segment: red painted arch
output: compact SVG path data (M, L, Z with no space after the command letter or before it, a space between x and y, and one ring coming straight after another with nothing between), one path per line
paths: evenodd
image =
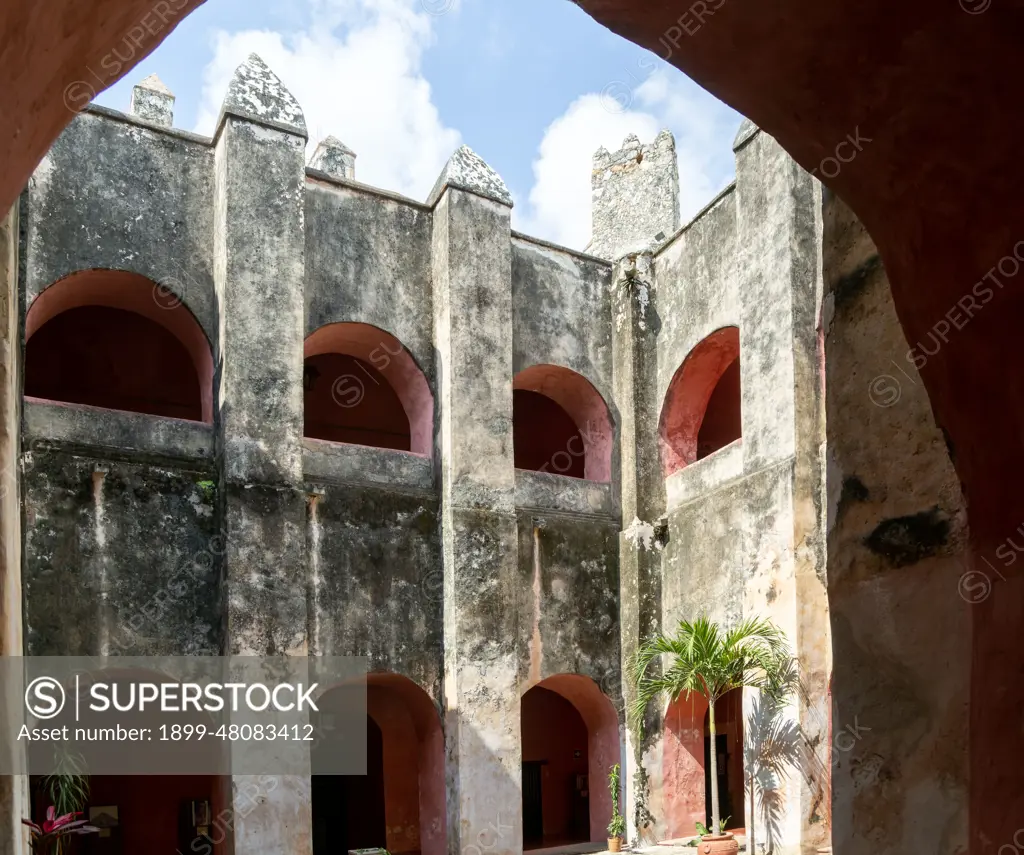
M445 765L444 739L439 711L425 690L408 677L390 672L373 672L366 675L366 713L379 730L383 745L383 809L387 851L394 853L418 852L422 855L447 855L447 843ZM329 710L339 698L342 710L348 706L344 695L355 683L345 682L328 688L316 699L321 710Z
M610 483L612 472L612 455L614 443L614 430L608 407L604 399L594 386L582 375L564 367L550 364L537 364L523 370L516 375L513 382L513 390L534 392L549 398L561 407L574 422L582 439L585 463L583 476L588 480ZM576 454L571 446L567 451L567 455Z
M607 775L612 765L621 764L621 745L618 716L611 701L591 678L576 674L557 674L549 677L530 687L528 691L538 687L554 692L570 703L579 714L587 728L589 781L590 841L607 840L607 825L611 818L612 800L607 784Z
M410 435L410 451L431 458L433 451L434 400L425 376L408 351L397 338L382 329L363 323L340 322L326 325L319 328L307 337L304 348L304 359L331 353L353 357L367 363L384 377L399 399L409 421Z
M38 330L55 317L72 309L95 306L132 312L160 325L178 340L188 353L200 385L202 421L213 423L213 358L209 340L195 317L182 302L165 287L139 274L127 271L103 269L93 269L73 273L53 283L35 298L26 316L25 338L27 343ZM125 353L125 359L131 359L133 354Z
M660 450L664 476L669 476L698 459L698 441L709 403L723 377L738 360L740 351L739 332L737 327L731 326L717 330L698 343L688 355L671 380L662 409L659 427Z

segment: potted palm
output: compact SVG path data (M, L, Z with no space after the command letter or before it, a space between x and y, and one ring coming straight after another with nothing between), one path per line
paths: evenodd
M777 696L780 685L794 669L784 633L768 620L754 618L747 620L725 633L704 615L695 621L680 621L674 634L660 634L641 646L634 663L632 677L636 687L636 699L629 712L633 725L641 730L648 705L656 698L667 697L671 702L695 692L707 699L709 711L709 729L713 747L715 743L715 704L728 692L741 687L753 687ZM703 855L736 855L738 844L733 835L726 833L720 819L717 764L717 752L713 749L710 753L710 768L712 807L712 827L701 838L700 850ZM660 674L653 673L652 664L663 657L668 657Z
M613 852L621 852L622 839L625 833L625 820L619 810L620 772L620 764L615 764L610 768L608 776L608 786L612 799L612 816L607 828L608 834L608 851Z

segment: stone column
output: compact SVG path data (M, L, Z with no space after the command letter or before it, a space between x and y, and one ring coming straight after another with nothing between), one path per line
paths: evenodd
M825 582L824 415L820 186L769 136L748 121L741 126L735 141L741 286L741 357L743 366L757 366L759 382L743 384L743 438L745 470L777 471L786 519L771 532L761 533L756 561L778 563L770 578L776 594L768 600L756 585L746 585L745 613L771 618L784 631L799 662L801 686L781 715L798 726L801 740L793 773L777 784L784 805L775 820L781 852L812 852L830 843L828 796L829 728L828 680L831 663L831 638ZM765 843L766 816L747 803L747 825L754 828L756 846ZM745 693L745 719L750 728L752 693ZM757 751L747 733L746 751Z
M474 153L463 146L449 161L429 199L434 210L433 241L434 321L439 363L439 428L436 459L440 468L444 565L444 668L449 852L461 855L513 855L522 849L520 712L516 614L507 606L517 598L517 526L514 511L514 471L512 417L512 320L510 196L501 179Z
M21 569L21 519L18 468L20 435L20 337L18 327L18 234L19 206L16 204L0 224L0 656L23 656ZM0 776L0 855L15 855L23 850L23 827L20 819L30 814L27 776ZM20 699L8 698L0 702L20 704ZM13 746L2 746L0 750L20 750Z
M660 474L657 435L649 432L649 426L658 424L653 385L643 379L652 373L656 361L655 338L647 322L652 306L653 259L649 252L619 260L613 272L613 307L614 399L620 418L622 528L619 539L622 694L626 713L636 698L630 675L638 646L660 628L661 594L659 558L636 533L664 508L664 491ZM643 741L627 721L622 776L624 795L623 815L627 818L629 841L656 842L658 831L648 819L645 827L637 828L638 798L643 812L652 810L649 797L661 790L660 740L653 729ZM637 773L641 763L650 781L647 794L637 793Z
M306 655L307 619L305 572L305 498L302 487L304 276L304 233L303 218L305 122L297 102L261 60L253 54L234 74L221 113L216 140L215 279L219 316L218 448L222 470L220 490L225 533L223 562L226 608L226 652L235 655ZM240 776L233 777L235 852L311 852L311 812L306 779L283 779L271 790ZM263 792L258 810L251 807L253 786Z

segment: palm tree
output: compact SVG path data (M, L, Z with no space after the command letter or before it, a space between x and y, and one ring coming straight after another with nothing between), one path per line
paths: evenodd
M712 804L712 834L721 833L720 824L715 721L715 703L730 691L742 687L758 688L774 698L784 693L795 667L784 633L767 619L750 618L725 633L704 615L693 621L681 621L674 635L660 634L642 645L635 659L632 676L638 694L630 710L631 723L641 730L648 705L656 698L667 696L671 702L695 692L703 696L709 704L709 727L711 739L710 765ZM664 656L671 657L660 675L650 673L652 663Z

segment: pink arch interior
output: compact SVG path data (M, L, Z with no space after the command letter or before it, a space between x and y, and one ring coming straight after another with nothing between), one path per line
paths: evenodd
M621 762L620 738L618 717L612 703L592 679L578 674L560 674L549 677L529 688L538 686L553 691L571 703L579 713L587 727L590 805L590 841L599 841L607 839L607 826L611 818L612 800L607 784L607 774L612 766Z
M716 331L697 344L674 375L669 385L662 411L659 428L660 449L664 475L671 475L697 459L699 432L711 397L722 376L739 355L739 329L731 325Z
M390 852L419 852L423 855L447 855L447 835L444 737L439 713L428 693L412 680L402 675L389 672L374 672L366 675L366 712L380 730L383 743L384 806L386 832L386 849ZM343 694L352 683L343 683L326 689L317 699L321 710L330 710L337 690Z
M203 422L213 423L213 361L211 349L205 334L193 315L180 301L165 293L161 286L142 275L126 271L96 269L74 273L50 285L33 302L26 316L26 342L46 323L64 311L87 306L100 306L133 312L161 325L177 338L188 352L199 379Z
M325 325L313 332L305 341L304 359L328 353L336 353L354 357L365 361L383 375L401 402L409 421L411 452L425 456L432 456L433 440L434 401L425 377L409 353L394 336L376 327L367 324L343 322Z
M611 482L614 432L608 408L602 396L585 377L569 369L551 364L538 364L523 370L516 375L513 382L513 389L539 393L553 400L573 419L582 437L585 451L585 478L592 481Z

